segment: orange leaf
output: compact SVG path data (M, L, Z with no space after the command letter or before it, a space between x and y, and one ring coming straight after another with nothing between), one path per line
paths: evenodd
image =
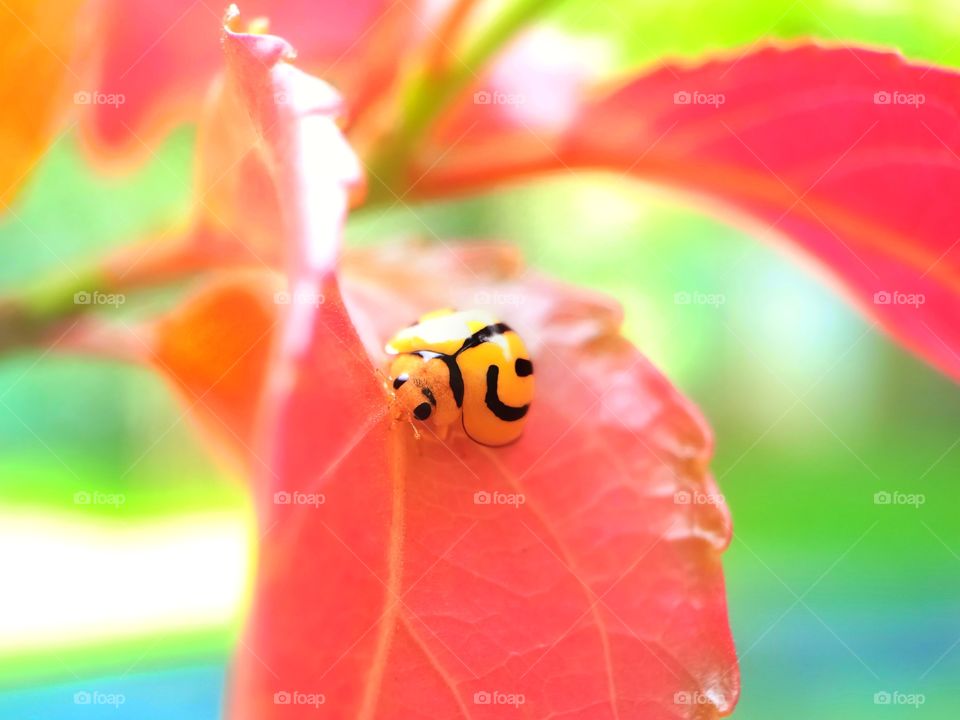
M268 362L279 318L274 298L282 286L278 278L269 273L238 272L219 278L193 296L178 309L161 319L152 329L151 360L158 371L173 380L184 396L184 402L212 437L225 444L251 468L255 466L252 447Z
M5 68L0 84L0 157L4 158L0 172L0 203L6 205L11 202L56 133L72 82L68 65L74 51L76 30L74 25L78 11L84 4L79 0L40 2L33 0L8 0L0 4L0 67Z

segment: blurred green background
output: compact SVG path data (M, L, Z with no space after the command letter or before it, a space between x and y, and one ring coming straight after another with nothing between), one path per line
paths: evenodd
M652 188L586 176L515 188L453 204L360 213L350 221L349 242L366 245L400 234L503 238L522 245L531 264L565 279L609 292L625 304L628 334L704 412L717 437L714 471L733 514L736 534L725 560L732 627L741 660L743 691L737 718L960 717L960 488L960 389L900 349L788 256ZM212 463L164 383L145 370L31 352L2 359L0 374L0 717L216 718L225 664L240 621L253 535L250 509L239 480ZM953 2L880 0L712 3L685 1L568 3L552 21L579 32L610 37L613 59L623 68L749 44L765 36L852 40L898 47L910 57L960 64L960 19ZM187 127L170 137L153 161L131 178L102 178L87 169L69 134L51 150L16 210L0 219L0 290L10 290L187 215L194 131ZM74 705L76 692L123 693L136 709ZM125 323L156 310L165 300L158 296L112 312ZM875 504L877 492L921 493L922 506ZM876 704L875 693L923 694L923 706ZM717 295L722 305L677 305L677 292Z

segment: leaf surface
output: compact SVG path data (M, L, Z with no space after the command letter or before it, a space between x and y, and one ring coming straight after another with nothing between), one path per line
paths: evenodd
M500 717L504 706L483 704L485 696L518 703L522 717L709 717L732 708L737 692L737 670L727 624L720 556L730 536L729 518L707 469L711 439L700 416L640 354L619 336L620 311L606 300L528 273L509 249L466 245L455 250L398 248L390 252L349 253L344 260L344 298L360 337L332 324L345 316L340 305L318 315L314 338L294 368L277 403L269 490L260 497L261 540L257 586L251 620L236 656L230 703L232 717ZM503 449L487 449L459 436L444 444L429 436L415 442L408 424L391 425L368 358L381 363L383 340L421 311L445 303L481 305L486 297L523 298L517 307L496 309L530 342L541 389L522 439ZM286 694L301 699L323 696L322 706L277 704Z

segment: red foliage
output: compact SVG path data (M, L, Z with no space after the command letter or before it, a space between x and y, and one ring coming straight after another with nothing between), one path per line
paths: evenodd
M880 322L893 336L947 374L960 379L960 227L960 206L953 200L960 190L960 75L951 71L908 63L895 54L858 49L802 45L792 49L766 48L696 66L670 66L630 79L617 88L595 91L593 99L582 104L563 127L542 127L519 106L464 103L436 137L436 147L424 151L423 169L411 168L418 197L468 191L542 171L604 169L656 182L686 193L691 204L733 215L758 234L775 237L810 257L867 314ZM509 93L522 96L538 78L513 75Z

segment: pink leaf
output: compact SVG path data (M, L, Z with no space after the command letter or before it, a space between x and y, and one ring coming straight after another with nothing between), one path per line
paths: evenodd
M525 272L514 254L494 248L466 246L456 251L403 248L348 256L344 289L351 317L366 342L365 349L327 317L312 328L313 339L289 379L286 397L278 409L271 493L262 503L258 585L250 625L237 653L231 696L232 718L371 718L502 717L512 696L522 717L615 718L705 717L731 711L738 692L738 675L727 623L719 555L730 538L729 516L706 469L711 447L709 432L697 413L619 333L620 311L608 301ZM407 424L390 425L366 357L385 361L381 348L391 332L425 310L445 304L474 306L488 296L518 299L502 316L529 341L541 388L523 438L507 448L488 449L459 436L445 445L430 438L415 442Z
M692 203L731 211L760 234L784 237L816 261L862 310L879 321L895 338L956 379L960 372L960 206L953 200L960 188L960 76L951 71L909 64L896 55L855 48L830 48L808 45L790 49L768 48L698 66L666 66L587 102L563 128L540 126L528 120L509 122L510 104L477 107L468 101L444 125L433 149L424 152L424 167L410 169L420 196L459 192L541 171L573 169L606 169L661 183L685 192ZM460 138L479 115L484 120ZM444 158L421 177L442 152Z

